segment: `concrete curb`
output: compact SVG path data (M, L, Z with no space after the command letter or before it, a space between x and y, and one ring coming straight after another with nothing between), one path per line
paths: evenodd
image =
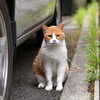
M99 80L97 80L99 79L95 80L95 83L94 88L95 86L94 91L94 100L100 100L99 97Z
M99 100L99 79L97 79L95 80L94 89L94 100ZM98 6L98 11L96 17L96 24L98 28L99 22L99 4ZM98 49L98 58L99 56L99 47ZM98 38L98 40L99 40L99 39ZM98 64L98 66L99 66L99 65ZM99 73L99 70L98 71Z

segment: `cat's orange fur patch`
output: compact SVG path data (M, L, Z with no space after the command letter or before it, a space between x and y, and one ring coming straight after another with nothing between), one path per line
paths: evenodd
M35 74L41 76L45 77L45 74L43 68L43 63L41 55L42 48L40 48L39 52L36 58L33 63L33 70Z

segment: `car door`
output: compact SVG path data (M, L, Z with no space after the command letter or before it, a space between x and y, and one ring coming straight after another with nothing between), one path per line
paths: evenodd
M56 1L57 0L16 0L16 6L15 17L17 24L17 38L21 36L32 29L33 28L37 26L47 18L48 18L50 15L51 17L54 12Z

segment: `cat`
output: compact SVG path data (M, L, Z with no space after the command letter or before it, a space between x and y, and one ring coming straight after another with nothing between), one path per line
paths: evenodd
M65 77L67 74L69 70L68 64L67 61L67 52L65 40L65 36L63 30L63 24L61 23L57 26L53 26L47 27L46 25L42 25L42 29L44 34L44 38L42 44L42 45L36 58L33 63L33 70L35 74L36 78L37 79L39 84L38 87L39 88L46 88L44 89L48 91L52 90L53 86L55 87L56 85L56 91L61 91L63 88L63 84L62 86Z

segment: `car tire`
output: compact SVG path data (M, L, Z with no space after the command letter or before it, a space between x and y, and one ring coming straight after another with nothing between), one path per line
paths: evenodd
M56 6L53 17L52 21L50 25L51 27L51 25L55 25L58 26L61 22L62 21L61 14L61 4L60 0L57 0L56 5ZM41 29L39 32L37 32L36 36L38 44L41 45L41 44L43 40L43 33Z
M10 20L8 11L7 6L5 0L0 0L0 100L8 100L9 98L10 89L12 77L12 73L13 61L13 56L12 41L11 28L10 24Z

